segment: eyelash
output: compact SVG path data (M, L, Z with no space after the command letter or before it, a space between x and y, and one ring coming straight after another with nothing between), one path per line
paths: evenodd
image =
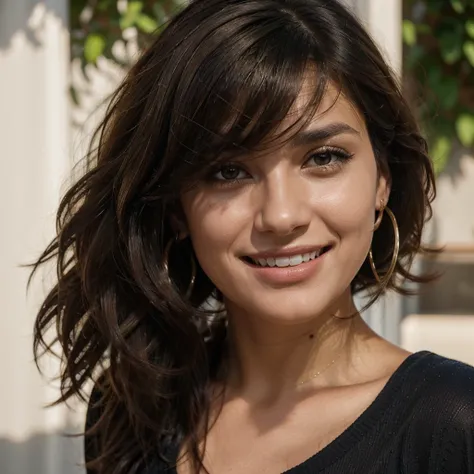
M320 171L327 173L340 168L351 159L354 155L341 148L329 146L324 146L313 152L309 156L305 161L303 168L316 168ZM236 167L239 171L243 171L250 175L239 163L235 163L229 162L214 170L211 174L209 180L215 185L223 187L239 184L247 180L248 178L244 178L228 179L230 180L216 178L217 174L227 167ZM338 158L336 160L326 165L321 165L307 166L307 164L313 157L328 153Z

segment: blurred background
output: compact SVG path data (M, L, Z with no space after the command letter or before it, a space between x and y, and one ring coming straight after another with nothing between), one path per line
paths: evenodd
M0 0L0 299L2 310L0 322L0 474L82 474L82 438L65 436L82 430L84 409L79 403L66 407L42 408L57 395L57 384L39 376L32 360L31 335L35 312L53 273L36 280L27 295L26 290L28 271L20 265L30 262L54 235L54 212L60 197L72 179L71 168L84 154L107 98L132 62L154 34L159 34L161 26L184 2L172 0ZM425 242L430 245L445 245L445 253L431 259L417 258L417 268L441 271L443 275L438 282L422 290L418 296L407 298L390 295L368 311L365 317L380 334L412 351L427 349L474 365L474 0L345 0L367 26L397 73L405 91L416 111L430 145L437 174L438 194L434 207L434 216L426 231ZM56 373L58 361L47 360L44 367L47 374Z

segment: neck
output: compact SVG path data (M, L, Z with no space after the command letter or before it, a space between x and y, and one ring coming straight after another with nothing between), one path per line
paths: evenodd
M337 376L347 364L356 342L373 334L362 320L355 307L352 298L346 298L345 302L336 309L315 317L308 321L292 325L280 325L270 320L256 317L227 304L229 319L229 350L228 387L234 392L253 400L277 400L303 386L307 381L309 385L327 386L337 382Z

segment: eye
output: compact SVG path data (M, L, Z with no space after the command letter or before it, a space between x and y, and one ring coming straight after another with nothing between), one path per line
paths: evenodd
M316 164L320 166L325 166L329 165L335 158L337 161L337 157L333 152L329 151L326 151L312 155L312 156L309 161L313 161Z
M353 155L342 149L338 148L329 147L325 147L317 151L312 153L309 158L305 163L305 167L330 168L334 166L339 166L350 159Z
M222 166L213 174L213 178L218 181L234 181L244 179L248 177L248 173L239 166L235 164L227 164Z

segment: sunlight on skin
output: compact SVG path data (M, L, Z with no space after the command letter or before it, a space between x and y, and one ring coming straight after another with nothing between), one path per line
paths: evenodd
M245 157L234 159L238 180L204 182L183 196L182 201L187 225L199 263L224 296L231 326L232 339L241 365L246 366L245 360L267 360L273 374L295 374L295 367L302 368L301 358L308 359L308 349L318 344L318 359L325 362L321 333L308 345L307 335L329 330L341 345L341 329L345 327L333 315L344 317L355 312L350 290L350 283L367 256L372 238L375 212L381 201L387 202L389 190L386 178L380 175L365 125L355 108L334 86L330 86L315 117L295 140L249 160ZM291 284L260 277L259 272L240 258L260 252L284 249L299 246L319 246L330 245L332 249L323 256L308 277ZM294 109L295 115L304 105L311 82L306 80ZM322 167L317 152L329 163ZM287 127L292 119L291 113L282 127ZM314 140L314 135L328 136ZM338 158L341 153L351 158ZM330 330L334 322L338 329ZM325 335L325 344L331 343Z

